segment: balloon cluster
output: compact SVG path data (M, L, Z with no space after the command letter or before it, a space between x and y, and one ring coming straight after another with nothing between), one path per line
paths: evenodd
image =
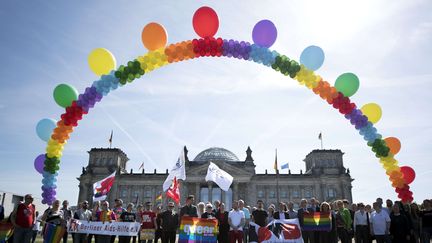
M240 59L248 60L250 55L249 54L251 51L251 47L250 43L243 41L240 42L232 39L228 40L224 39L223 42L223 56L232 57Z
M290 60L289 58L284 55L278 55L277 57L276 55L275 61L272 65L272 68L275 70L280 72L286 76L288 76L288 75L292 78L296 77L297 73L299 72L301 68L299 64L294 60Z
M377 158L384 157L388 156L390 150L389 149L386 144L384 140L380 138L378 138L373 141L374 142L368 142L368 146L372 147L372 151L375 152Z
M95 103L100 101L102 98L103 97L101 93L97 91L96 87L92 86L93 87L88 87L86 88L84 93L79 95L77 102L77 105L83 109L86 114L89 110L89 109L94 107ZM106 92L105 95L109 92ZM108 89L109 91L109 86Z
M133 60L135 61L129 61L127 65L128 66L121 65L115 73L115 77L119 79L119 82L124 86L127 82L131 83L134 79L139 78L145 73L144 69L142 69L141 64L138 60Z
M86 88L85 93L89 92L88 94L88 98L90 101L94 101L93 106L92 106L88 108L92 108L96 102L99 102L102 98L102 96L106 96L111 90L114 90L118 88L120 84L119 79L115 77L114 72L110 73L112 74L106 75L102 75L101 79L94 82L93 81L92 87L88 88Z
M78 106L76 102L74 101L71 106L67 107L65 113L61 115L61 118L66 126L71 126L75 127L78 125L78 121L82 119L83 114L84 114L88 113L84 111L82 107Z
M168 63L178 62L181 61L190 59L195 58L195 54L193 50L193 46L192 41L185 41L167 46L165 50L165 54L167 58Z
M338 95L338 93L334 86L333 88L327 81L325 81L321 80L313 90L314 93L319 95L322 99L326 100L329 104L332 104L334 100Z
M359 134L363 136L365 141L371 142L375 141L377 139L381 139L381 135L377 133L377 130L370 121L368 121L366 126L361 127L359 130Z
M223 42L222 38L207 37L199 39L193 39L192 42L193 46L193 50L195 54L196 57L207 57L211 56L213 57L217 56L218 57L222 56L223 52L223 46L224 42Z
M167 57L165 54L163 49L157 49L159 50L152 51L147 53L146 55L138 57L137 60L140 64L141 70L142 70L146 73L152 71L157 68L161 67L167 64L168 64ZM129 62L128 65L129 67Z
M349 98L344 96L343 94L339 92L337 96L334 99L332 103L332 104L334 108L339 110L340 113L345 115L351 113L353 109L357 108L356 107L356 106L353 102L352 104Z
M351 121L350 122L350 123L355 126L356 129L358 130L368 124L368 119L361 111L357 109L353 109L351 113L345 115L345 118Z
M69 139L69 135L73 132L73 127L70 125L65 125L64 121L63 120L59 120L61 121L57 122L57 126L53 131L53 135L52 133L51 139L58 141L60 143L65 143L65 141Z
M51 205L55 201L56 191L57 186L56 185L58 173L57 172L53 173L52 173L45 171L42 173L43 177L42 182L43 184L41 188L43 192L42 191L42 195L43 199L41 203Z
M258 45L252 43L251 47L250 56L249 60L251 60L257 63L259 63L269 67L273 65L277 56L281 56L276 51L272 51L265 47L262 47Z
M301 65L299 71L295 77L295 78L300 84L304 85L310 89L312 89L316 87L321 79L322 78L317 75L315 75L313 71L306 68L302 65Z

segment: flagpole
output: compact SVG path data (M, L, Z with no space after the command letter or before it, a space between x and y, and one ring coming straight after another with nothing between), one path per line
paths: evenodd
M277 191L276 189L277 197L277 202L278 200L277 204L278 203L280 202L279 191L279 171L278 167L276 167L276 176L277 188L276 187ZM277 166L277 148L276 150L276 155L275 160L276 166Z
M321 149L323 149L323 142L322 131L321 134Z

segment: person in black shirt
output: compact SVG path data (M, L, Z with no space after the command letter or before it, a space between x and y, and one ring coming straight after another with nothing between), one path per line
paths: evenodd
M423 210L419 212L421 213L419 215L421 219L421 224L422 228L421 233L422 242L430 242L432 234L432 204L431 200L427 199L423 201Z
M253 221L258 225L262 227L264 227L267 225L268 221L268 214L264 208L264 204L262 200L258 200L257 203L257 208L254 212L253 210L252 217Z
M216 219L217 217L219 224L218 222L219 228L219 233L217 237L219 243L228 243L229 241L229 232L230 226L228 220L228 213L229 212L225 211L225 204L223 203L221 203L219 207L219 209L216 214Z
M179 226L179 216L174 210L174 203L169 201L167 210L162 213L161 216L162 239L162 243L175 243L176 237L176 232Z
M392 211L390 215L391 222L390 225L390 234L392 237L392 242L395 243L408 243L410 238L410 231L411 227L410 227L408 219L405 215L401 214L399 204L395 203L392 208Z
M162 210L161 206L157 206L155 211L156 217L156 229L154 242L157 243L160 238L162 241L162 230L161 226L162 218Z
M120 215L120 221L123 222L135 222L136 220L136 214L131 212L135 204L129 203L126 210ZM130 243L131 237L132 236L119 236L119 243Z
M186 205L181 208L180 213L180 219L181 221L181 217L185 216L194 217L198 217L197 208L194 204L193 206L194 201L194 197L193 195L189 195L186 200Z

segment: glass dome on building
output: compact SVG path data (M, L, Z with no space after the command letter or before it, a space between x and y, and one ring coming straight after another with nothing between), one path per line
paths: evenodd
M232 152L224 148L212 147L201 152L195 157L193 161L239 161L238 157Z

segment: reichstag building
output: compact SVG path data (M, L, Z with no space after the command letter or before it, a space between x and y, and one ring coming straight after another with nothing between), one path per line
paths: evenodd
M304 158L305 170L298 173L285 172L279 174L278 184L273 170L269 173L256 173L254 160L252 156L252 151L248 146L245 159L241 160L232 152L223 148L213 147L198 153L193 160L189 160L187 148L184 147L186 158L186 181L182 182L180 190L182 199L180 203L184 203L187 195L191 194L195 195L196 201L211 202L218 200L224 201L228 209L234 199L244 199L248 205L255 205L257 200L262 199L266 204L277 203L277 194L276 185L279 184L279 197L282 202L293 201L297 206L301 199L314 197L321 201L345 198L352 202L352 179L347 169L343 166L343 152L339 150L313 150ZM114 184L108 196L107 200L112 203L115 198L120 198L125 202L141 202L150 201L155 202L156 197L162 193L162 185L168 174L168 170L162 171L126 171L126 165L129 159L125 153L119 148L92 148L89 152L89 159L88 166L82 169L82 173L79 178L79 201L87 200L91 203L93 192L93 183L116 171L117 173ZM214 163L233 176L234 180L229 191L223 191L214 182L206 182L204 178L210 161ZM273 162L269 166L273 167Z

